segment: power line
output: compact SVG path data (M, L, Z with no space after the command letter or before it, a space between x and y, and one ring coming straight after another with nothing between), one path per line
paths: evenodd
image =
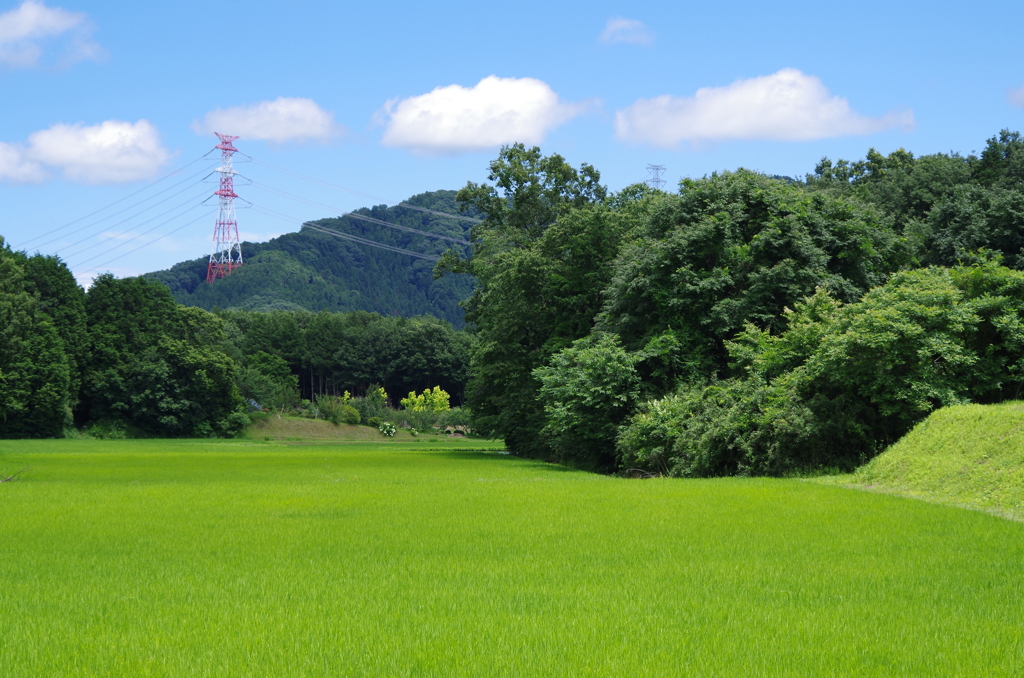
M162 205L173 198L179 196L188 190L191 186L186 186L178 192L169 196L163 200L133 214L109 226L102 226L99 230L77 242L66 247L58 249L58 253L62 249L66 250L70 248L77 247L88 240L96 237L105 228L113 228L119 226L127 221L130 221L136 217L149 211L158 205ZM168 212L175 210L188 203L193 202L206 194L205 190L201 195L187 199L184 203L180 203L156 216L147 219L137 225L143 225L161 217ZM81 250L71 255L73 256L80 254L86 250ZM95 225L103 220L101 219L90 225ZM44 243L45 246L54 241L49 241L49 243ZM138 226L132 226L133 229ZM88 246L87 250L92 248Z
M438 261L441 257L418 253L403 249L386 245L362 238L330 229L321 228L308 223L303 223L303 227L344 239L390 251L434 262Z
M299 223L302 228L306 228L347 240L392 252L404 254L417 258L437 262L441 257L416 252L393 246L334 230L315 226L308 222L303 222L283 214L264 208L253 206L255 210L273 217L292 223Z
M140 193L145 191L170 177L180 173L188 167L206 158L208 153L197 158L165 175L145 186L88 214L78 218L59 227L43 233L21 244L18 249L24 249L28 244L40 239L47 237L79 222L96 215ZM144 202L151 198L147 198L105 218L110 218ZM184 182L180 182L155 195L158 195ZM77 229L71 233L79 232L82 229ZM94 225L100 221L97 221L90 225ZM54 240L43 244L48 244ZM82 228L87 228L90 226L86 226Z
M256 164L299 178L349 193L377 200L388 202L387 198L382 197L348 188L312 177L253 158L252 161ZM477 224L482 223L480 219L430 209L414 205L403 201L394 205L409 209Z
M132 237L127 240L123 241L106 251L79 262L74 266L81 266L105 255L128 244L177 219L202 205L194 204L181 212L147 230ZM76 254L80 254L87 250L82 250Z
M153 240L118 256L90 269L86 269L86 271L97 271L108 265L152 244L158 240ZM214 210L211 210L167 233L163 237L167 237L213 214Z
M464 239L434 233L366 216L356 212L343 212L339 218L349 217L392 228L422 235L428 237L446 240L467 245L472 244ZM314 206L318 206L326 209L342 211L338 208L301 197L254 181L253 186L272 193Z

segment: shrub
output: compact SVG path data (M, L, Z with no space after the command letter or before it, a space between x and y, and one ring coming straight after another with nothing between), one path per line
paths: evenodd
M408 397L402 399L400 403L404 409L402 415L410 426L419 429L437 428L444 418L444 414L450 410L450 395L438 386L432 389L428 388L418 395L414 392L410 392Z
M382 419L389 411L387 404L388 396L383 387L372 385L368 388L366 397L359 397L351 399L350 404L358 410L362 421L369 422L373 419Z
M544 406L547 422L544 431L550 438L550 444L562 462L598 470L611 470L615 464L615 441L619 426L635 406L639 393L639 378L635 367L641 356L628 353L623 349L616 334L596 333L574 343L553 356L548 365L534 370L533 374L541 383L539 397Z
M351 398L350 393L346 392L343 396L322 396L317 399L317 404L323 417L327 419L333 424L337 425L342 423L354 425L360 422L361 416L358 410L350 404Z

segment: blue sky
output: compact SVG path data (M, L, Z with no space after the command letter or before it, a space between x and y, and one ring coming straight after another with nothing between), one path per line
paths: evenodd
M857 159L871 147L887 153L901 146L919 154L953 150L969 154L1002 128L1024 129L1024 43L1016 34L1024 6L1014 2L706 3L345 3L296 0L292 2L140 3L59 0L0 2L0 233L14 248L61 254L84 283L102 269L129 276L209 253L214 218L194 203L213 188L189 178L214 164L195 163L152 187L148 184L200 157L216 143L212 130L241 135L237 147L261 162L237 167L257 184L237 191L259 208L286 214L289 222L256 210L238 210L242 236L257 241L297 228L298 223L370 204L394 203L416 193L482 181L501 144L520 140L597 167L611 190L645 179L647 163L665 164L669 181L742 166L774 174L802 176L824 155ZM270 164L368 195L341 191L273 170ZM303 197L322 206L289 200L265 187ZM42 234L74 221L51 237Z

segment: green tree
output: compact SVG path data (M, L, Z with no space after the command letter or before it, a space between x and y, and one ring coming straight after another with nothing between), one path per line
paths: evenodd
M661 195L637 186L610 198L601 184L598 171L586 163L576 170L559 155L543 156L538 148L506 147L490 165L490 185L469 184L457 195L460 202L485 216L484 222L472 228L473 254L467 261L450 255L438 264L437 275L453 270L471 273L478 281L472 297L465 304L467 321L471 323L477 340L472 357L472 374L466 394L478 432L503 438L515 454L544 458L555 454L542 433L546 417L537 397L540 385L532 370L544 365L554 353L589 333L601 302L601 291L610 279L609 263L618 251L621 238L644 218Z
M69 371L69 397L72 407L76 403L81 386L82 370L88 353L88 334L85 307L85 292L78 284L67 265L57 257L37 255L24 256L21 264L25 273L26 289L38 299L38 310L49 319L61 340Z
M625 352L615 335L598 333L579 340L554 355L547 365L534 369L534 375L541 383L539 399L543 404L547 420L543 432L550 437L550 442L560 462L601 471L614 470L616 463L615 442L619 427L635 406L640 394L639 377L635 367L641 356Z
M999 134L990 138L979 158L973 163L972 174L976 181L987 187L995 186L1005 188L1019 187L1024 180L1024 138L1019 132L1003 129Z
M70 425L71 385L71 371L61 338L49 316L41 310L37 292L26 279L23 256L11 252L0 237L0 438L62 437L65 426Z
M240 415L241 401L235 382L235 363L222 349L225 341L221 319L205 311L178 306L162 284L143 278L117 279L108 274L96 279L87 294L86 303L90 348L79 415L83 423L122 421L143 435L188 436L230 435L244 423L244 415Z
M684 182L681 195L664 201L639 233L619 252L598 329L619 334L628 350L662 353L661 365L675 362L681 378L699 381L725 369L728 360L724 344L749 322L772 332L782 329L782 312L822 285L843 301L853 301L901 265L901 253L894 234L878 211L851 199L820 193L809 193L792 184L743 170Z
M822 289L786 314L787 328L777 335L750 325L729 346L734 376L707 386L691 386L645 405L619 437L619 450L625 461L680 475L777 474L797 469L829 467L852 468L893 443L936 408L967 402L996 402L1021 396L1024 378L1024 274L989 262L975 266L947 269L938 267L901 272L854 304L842 305Z
M299 403L298 377L292 373L287 363L280 357L261 351L245 359L244 365L238 370L237 382L241 396L270 409L282 411Z

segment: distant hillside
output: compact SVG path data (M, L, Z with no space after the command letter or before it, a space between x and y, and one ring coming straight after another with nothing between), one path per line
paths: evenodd
M205 283L208 257L182 262L169 269L146 275L167 285L179 303L211 310L215 307L253 310L296 309L342 311L364 310L387 315L412 316L426 314L444 318L460 329L464 324L459 302L471 294L473 283L468 275L448 275L438 280L432 280L433 262L337 238L325 233L305 228L262 243L242 243L244 266L212 285ZM450 248L465 250L466 246L349 217L324 219L308 223L403 249L436 256ZM383 205L356 210L361 215L467 241L471 223L403 207ZM410 197L409 204L441 212L458 214L454 191L437 191Z

